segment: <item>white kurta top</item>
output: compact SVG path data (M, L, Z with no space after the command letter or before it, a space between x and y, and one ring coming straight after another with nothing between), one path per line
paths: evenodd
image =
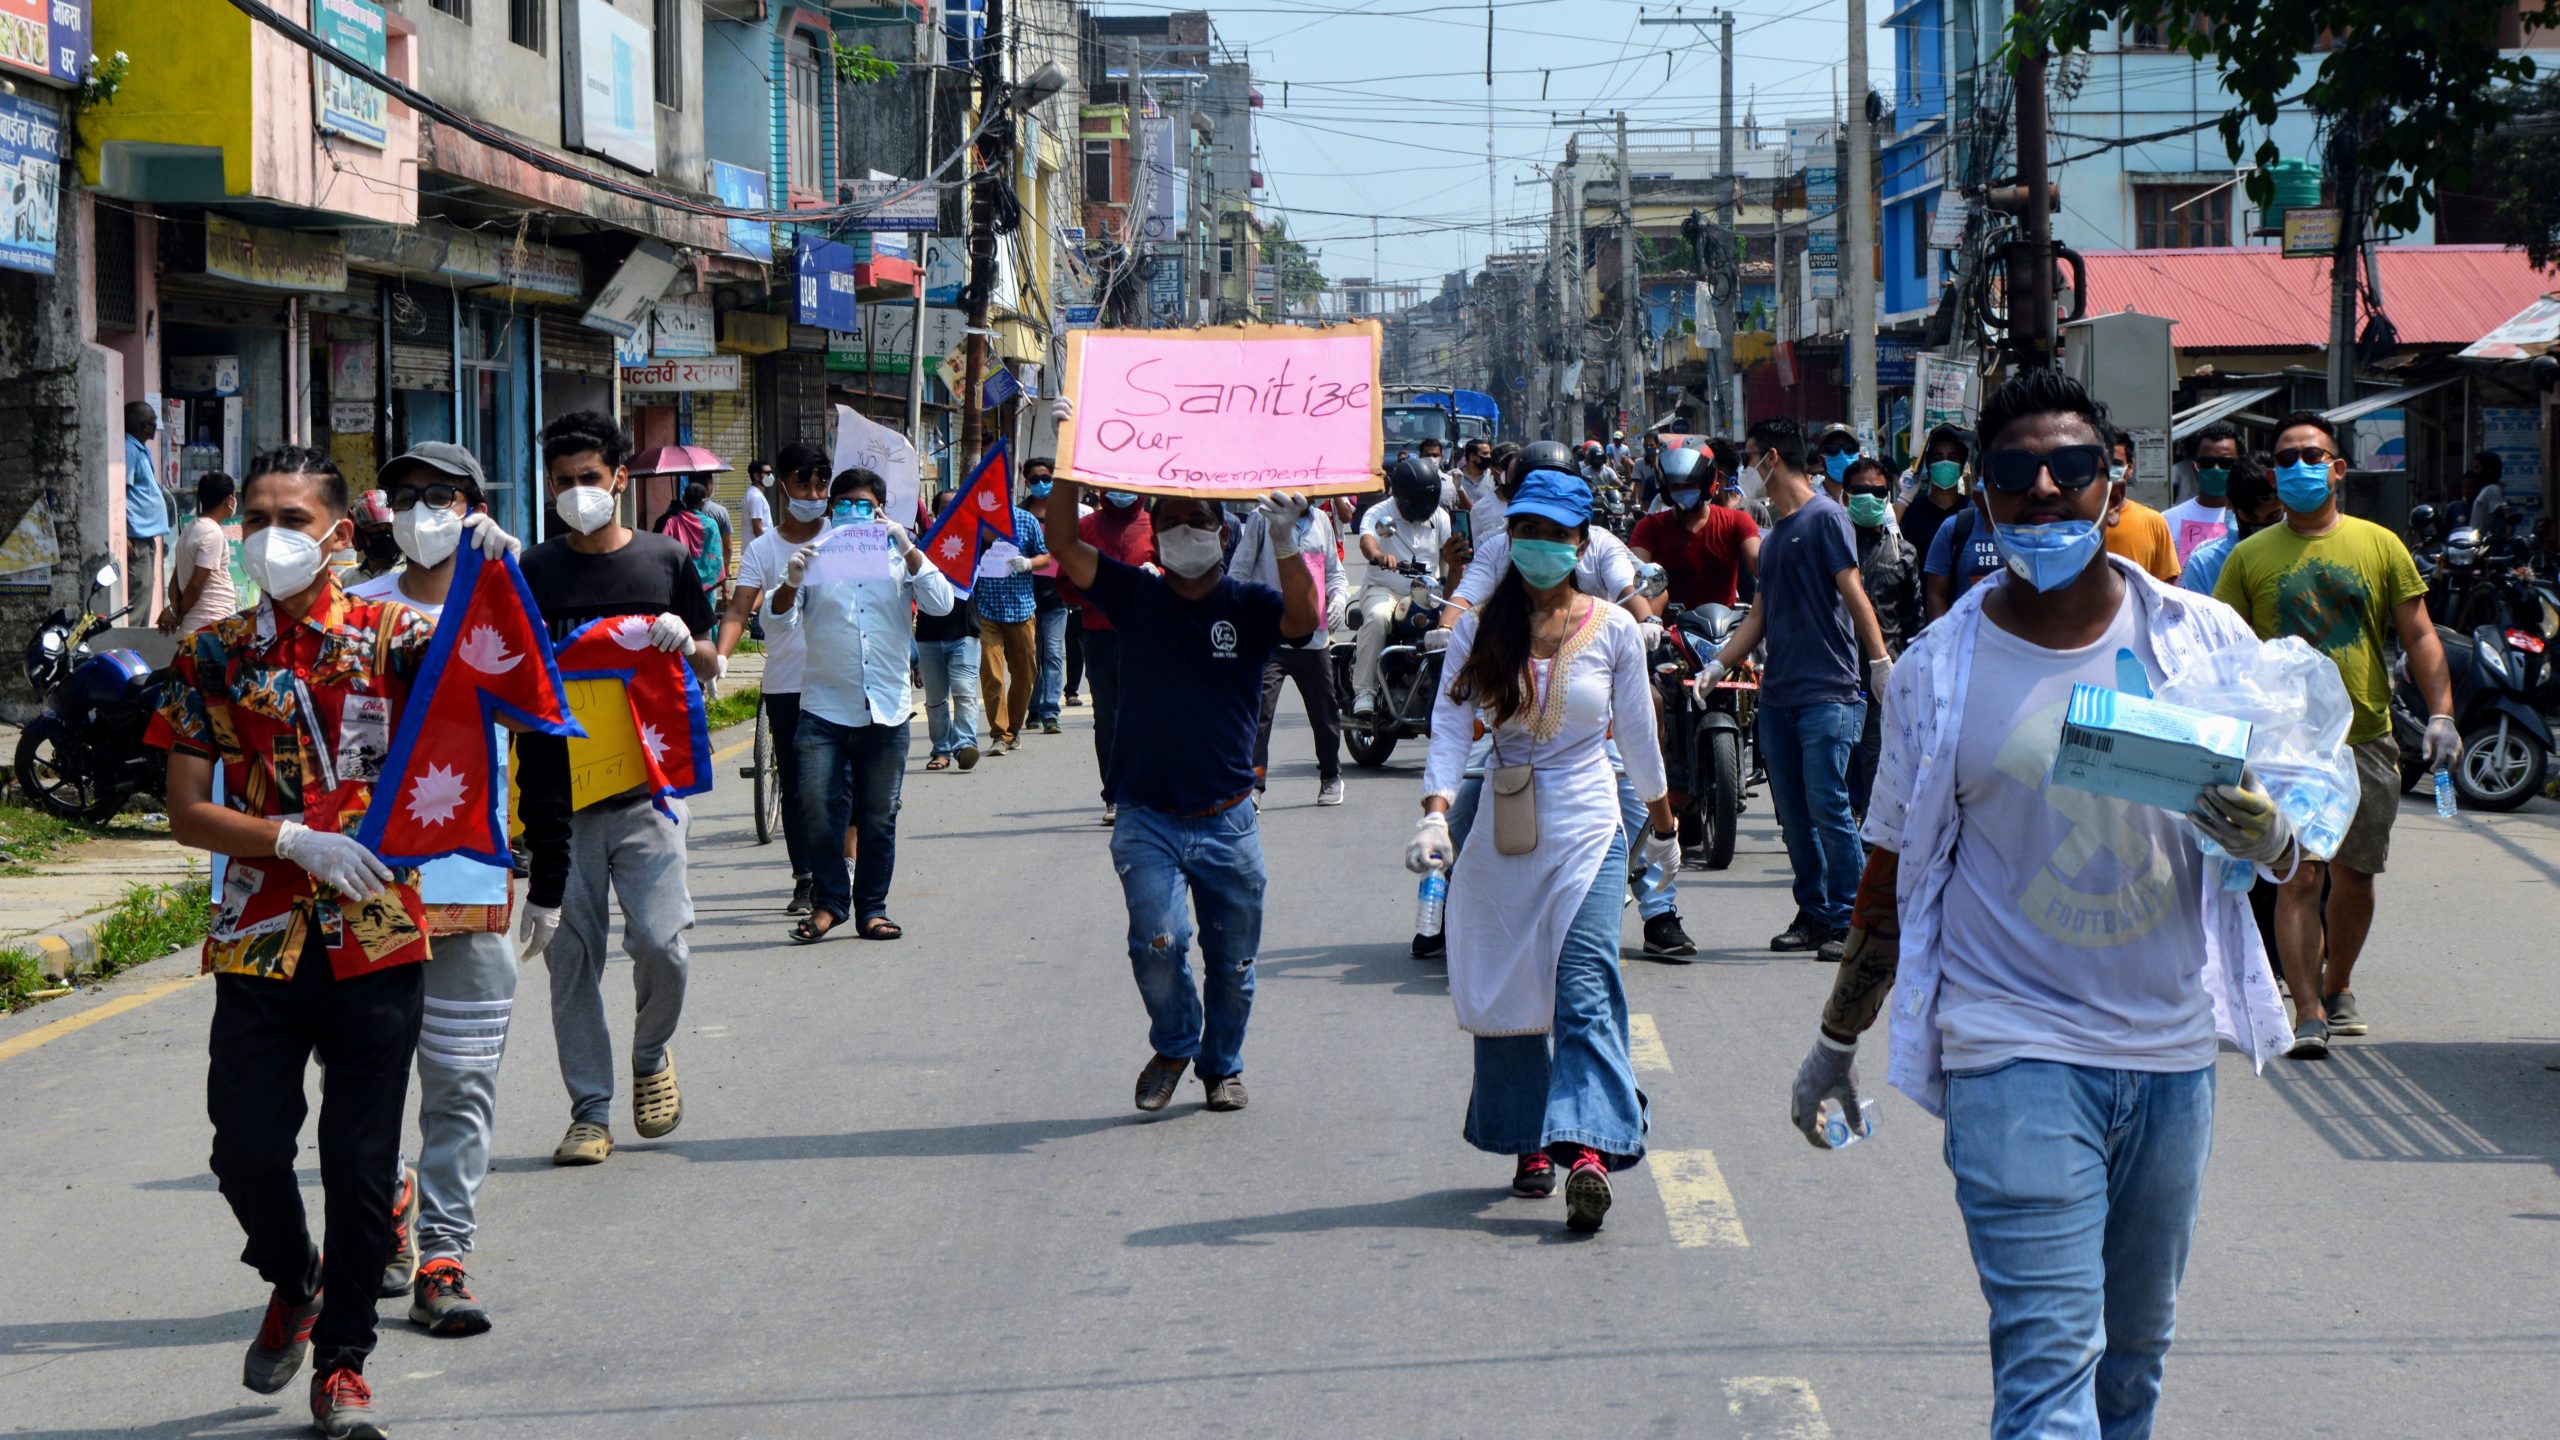
M1493 1036L1547 1033L1552 1027L1557 966L1565 934L1594 884L1617 881L1597 872L1621 820L1608 743L1614 726L1628 776L1640 798L1657 799L1666 791L1641 630L1621 607L1601 601L1551 662L1533 662L1535 690L1531 707L1494 730L1491 766L1532 765L1540 842L1529 855L1502 855L1493 844L1493 798L1487 795L1461 862L1451 876L1446 925L1448 978L1460 1026L1474 1034ZM1444 691L1435 704L1424 793L1454 798L1482 712ZM1443 673L1453 681L1462 672L1476 636L1479 616L1472 611L1455 622ZM1561 670L1562 715L1533 725Z

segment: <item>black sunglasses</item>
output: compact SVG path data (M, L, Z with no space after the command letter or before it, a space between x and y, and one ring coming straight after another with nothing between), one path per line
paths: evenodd
M2330 451L2319 445L2306 445L2279 449L2273 452L2273 460L2279 467L2300 464L2327 465L2333 457Z
M1844 484L1845 493L1851 495L1861 495L1884 496L1890 492L1885 484L1860 482Z
M2100 445L2065 445L2043 453L2016 448L1987 451L1981 458L1981 473L1986 484L2002 493L2018 494L2033 490L2040 474L2049 471L2060 489L2077 490L2107 475L2109 454Z
M399 485L390 492L390 508L395 512L409 509L422 502L434 508L449 508L462 493L458 486L436 481L425 486Z

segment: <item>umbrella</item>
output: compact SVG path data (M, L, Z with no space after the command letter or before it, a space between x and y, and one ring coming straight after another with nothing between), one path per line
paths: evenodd
M629 473L635 476L647 476L725 472L732 468L712 451L698 446L666 446L646 452L633 459Z

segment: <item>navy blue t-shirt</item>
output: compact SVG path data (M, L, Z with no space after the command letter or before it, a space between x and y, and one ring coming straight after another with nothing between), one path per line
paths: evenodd
M1755 602L1766 619L1766 662L1759 699L1765 705L1788 706L1856 703L1862 696L1862 671L1852 626L1835 577L1840 571L1858 568L1853 527L1842 505L1817 491L1803 506L1775 523L1764 540L1760 558L1760 592Z
M1926 573L1950 577L1949 600L1950 605L1982 577L2003 568L2003 561L1990 527L1980 523L1979 514L1969 505L1938 528L1923 566Z
M1119 634L1119 710L1103 794L1108 802L1190 816L1238 796L1254 785L1253 754L1264 665L1282 638L1283 598L1276 588L1223 576L1215 588L1198 600L1183 600L1163 578L1101 555L1093 584L1083 590Z

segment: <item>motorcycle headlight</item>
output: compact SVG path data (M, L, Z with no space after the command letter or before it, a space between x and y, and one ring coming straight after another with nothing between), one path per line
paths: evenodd
M64 639L58 631L46 630L38 638L39 651L49 657L61 655L64 648Z
M2484 667L2492 672L2499 680L2512 684L2514 677L2502 645L2484 644L2477 647L2476 651Z

